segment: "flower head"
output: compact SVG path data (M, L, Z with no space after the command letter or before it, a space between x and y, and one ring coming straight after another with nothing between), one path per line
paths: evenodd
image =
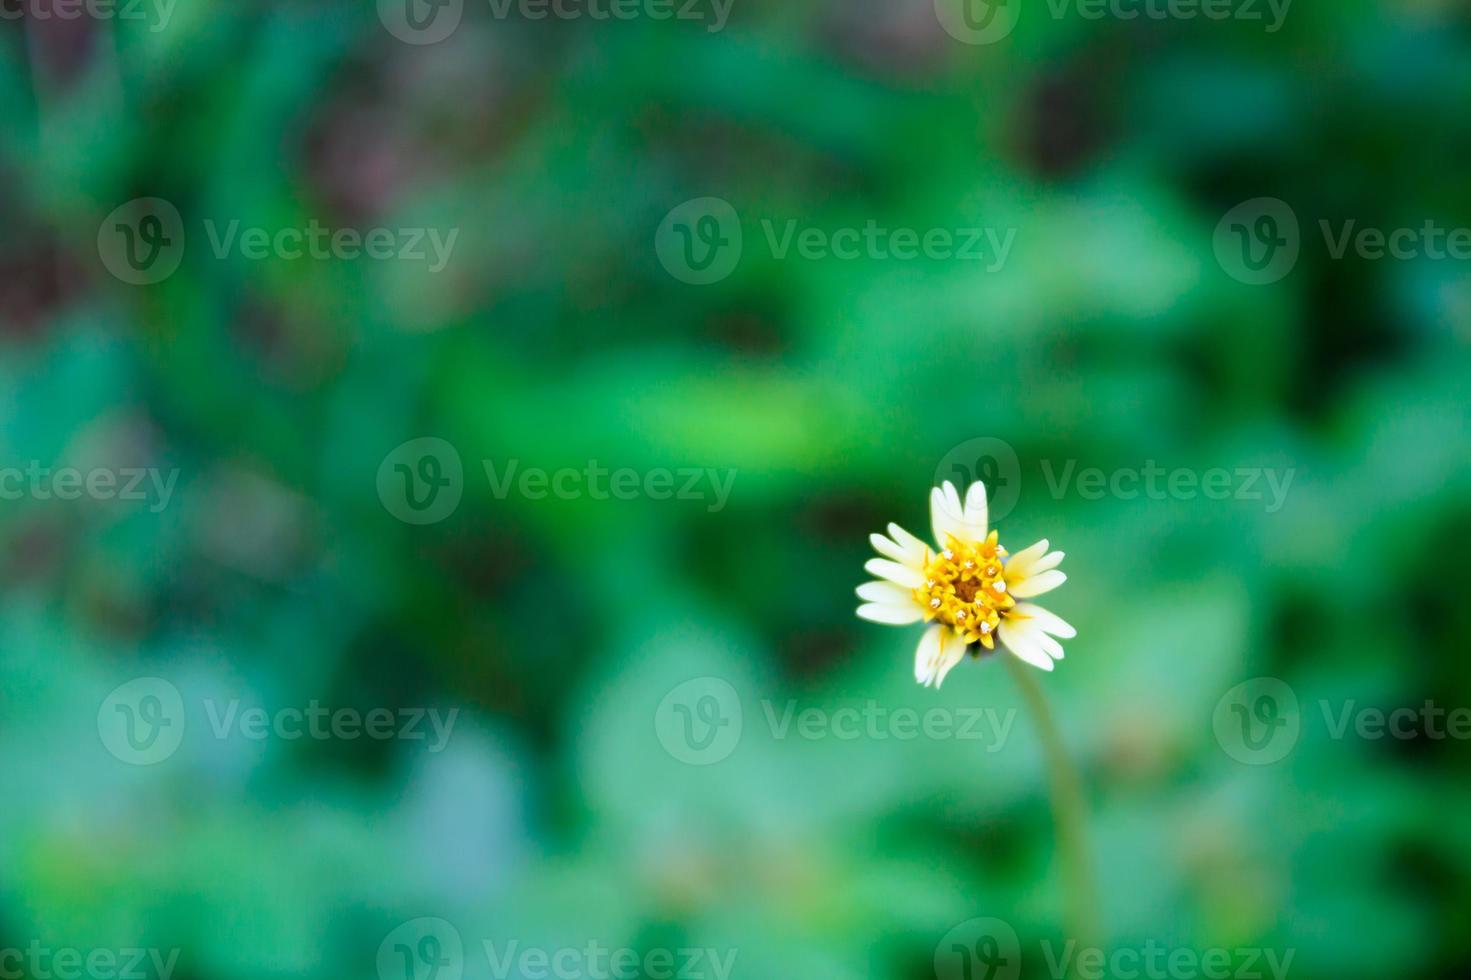
M859 587L856 594L865 601L857 610L859 617L889 625L930 624L918 643L915 665L916 681L937 687L966 653L993 649L997 637L1008 651L1027 663L1048 671L1065 655L1057 638L1072 638L1076 631L1058 616L1028 601L1061 585L1067 576L1057 568L1065 555L1049 550L1046 538L1011 556L1000 544L996 530L988 531L986 491L981 481L970 485L963 502L953 484L947 482L931 491L931 514L936 550L892 522L887 535L875 534L869 539L881 557L866 562L865 569L878 578Z

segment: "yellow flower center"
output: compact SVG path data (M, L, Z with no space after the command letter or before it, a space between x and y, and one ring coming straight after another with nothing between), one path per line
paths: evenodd
M1010 594L1004 574L1003 559L1007 552L998 543L997 531L992 531L984 543L971 544L951 539L946 549L931 557L925 568L926 585L914 590L915 599L924 607L927 622L936 619L950 627L968 643L980 643L988 649L993 648L995 631L1003 616L1015 606L1015 600Z

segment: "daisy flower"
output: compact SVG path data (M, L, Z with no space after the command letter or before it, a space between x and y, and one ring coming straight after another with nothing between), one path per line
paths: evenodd
M931 491L931 520L937 551L892 522L887 535L871 534L872 547L883 557L869 560L864 569L879 579L859 586L856 593L865 602L856 609L861 618L889 625L929 624L916 648L915 676L918 683L937 686L968 651L992 650L997 637L1009 652L1028 664L1049 671L1065 655L1057 638L1074 638L1076 630L1058 616L1027 600L1051 591L1067 579L1058 568L1064 553L1049 550L1046 538L1009 557L995 530L988 531L986 489L979 480L968 488L963 501L950 481Z

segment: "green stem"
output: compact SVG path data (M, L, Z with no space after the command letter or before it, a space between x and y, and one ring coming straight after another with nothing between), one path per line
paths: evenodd
M1080 947L1096 946L1099 936L1096 917L1098 906L1086 836L1086 813L1081 776L1070 758L1037 679L1037 671L1014 656L1003 655L1032 713L1047 763L1057 845L1066 882L1067 914L1066 918L1071 938L1075 939Z

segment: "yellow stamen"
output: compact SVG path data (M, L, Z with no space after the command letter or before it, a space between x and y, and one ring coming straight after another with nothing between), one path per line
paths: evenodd
M997 532L992 531L984 543L972 544L951 538L943 551L932 556L925 568L926 585L914 591L915 598L925 610L926 621L937 619L950 627L968 643L980 643L987 649L993 648L995 631L1002 619L1017 603L1008 590L1001 559L1007 552L999 546Z

